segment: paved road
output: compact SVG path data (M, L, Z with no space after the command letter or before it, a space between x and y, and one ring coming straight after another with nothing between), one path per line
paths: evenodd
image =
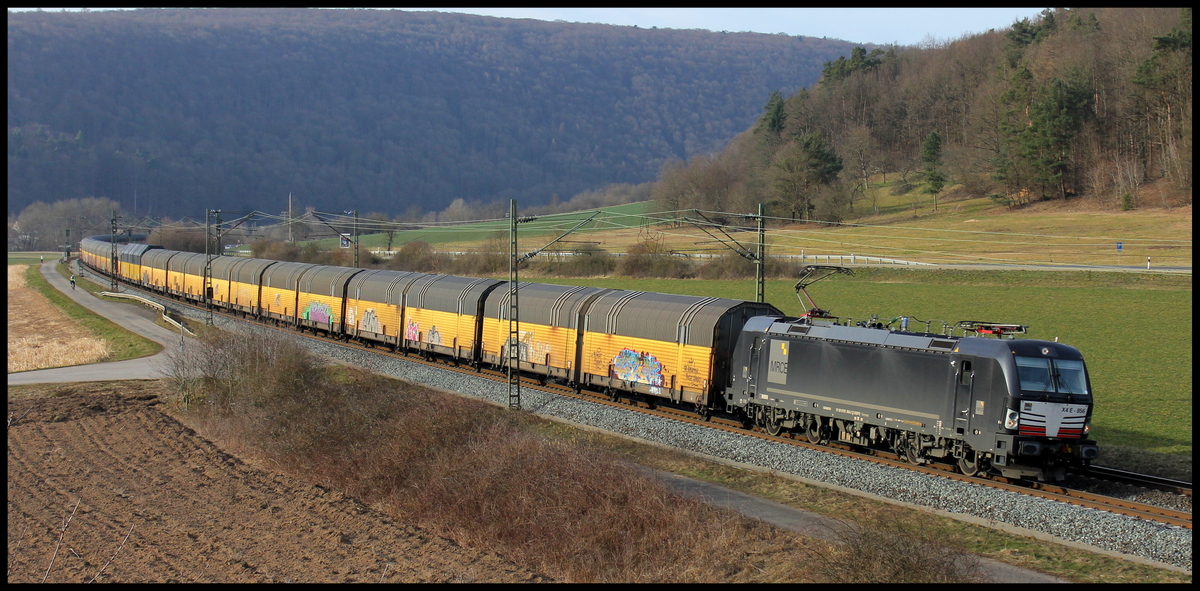
M100 299L81 289L72 290L68 279L61 276L55 269L56 260L42 263L40 271L51 285L81 305L140 335L164 345L163 351L153 356L130 360L14 373L8 373L8 385L101 381L129 379L154 379L162 377L158 367L164 359L164 355L179 345L179 334L156 324L137 306Z
M8 374L8 385L122 380L127 379L152 379L162 377L157 366L165 353L179 345L179 335L156 324L133 306L102 300L81 289L72 290L68 280L56 272L53 261L41 265L41 271L51 285L85 307L139 334L164 345L164 353L140 359ZM787 530L822 539L834 541L847 526L833 519L709 483L660 471L659 476L673 487L685 493ZM979 558L982 573L994 583L1054 583L1067 581L1045 574L1020 568L986 558Z

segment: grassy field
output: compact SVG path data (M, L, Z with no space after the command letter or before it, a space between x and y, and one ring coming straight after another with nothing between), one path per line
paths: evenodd
M422 241L437 246L443 250L467 250L489 239L501 237L506 243L510 225L507 219L493 221L448 225L395 232L393 239L393 247L414 241ZM650 202L640 202L599 209L598 215L579 231L579 237L642 226L653 221L644 216L651 208ZM520 224L521 235L530 240L544 239L542 244L551 240L585 219L593 212L589 211L540 217ZM360 246L372 249L386 247L388 237L383 234L360 235ZM314 241L323 249L338 249L338 239L332 238ZM594 240L594 237L581 238L573 235L572 240ZM523 217L518 207L518 216Z
M1191 206L1120 211L1093 199L1039 202L1019 208L1002 207L988 197L966 197L948 189L935 210L933 198L919 184L907 193L892 195L896 174L890 183L872 182L872 193L878 196L878 214L867 199L858 199L855 210L841 225L794 222L790 219L770 218L766 238L768 255L852 255L941 264L1012 264L1122 266L1143 268L1150 256L1152 268L1192 266ZM591 243L610 252L625 252L631 245L648 240L655 240L663 250L690 253L727 253L727 248L684 218L700 219L695 213L654 214L651 201L601 209L601 214L565 240ZM507 248L508 220L441 226L394 233L392 248L418 239L445 251L469 251L488 239L499 239ZM520 225L519 249L524 253L539 248L586 217L587 211L556 216L546 216ZM366 248L384 248L387 235L373 234L359 237ZM731 236L746 246L757 240L753 231L730 231ZM755 223L746 219L726 218L734 226L749 228ZM336 239L317 240L321 248L337 248Z
M84 327L96 337L107 342L110 348L110 354L102 361L118 361L137 358L155 354L162 350L162 345L135 334L90 311L76 303L68 297L49 285L35 266L31 266L26 276L27 284L60 309L70 318ZM69 276L70 272L65 272L66 266L58 264L58 271ZM76 282L79 287L87 289L86 281L82 279Z
M1092 436L1105 445L1130 446L1164 454L1192 455L1192 336L1180 328L1191 324L1192 297L1190 276L1164 276L1079 272L1029 272L880 270L865 270L855 277L835 276L807 289L819 306L843 318L866 319L875 313L885 322L904 314L915 320L981 320L1029 324L1028 338L1062 341L1080 349L1088 364L1097 403ZM753 281L641 280L624 278L572 279L522 277L539 282L745 299L754 299ZM765 283L766 299L787 314L797 315L804 310L795 294L792 281L774 280ZM931 329L940 333L941 322L932 322ZM924 325L910 320L910 328Z
M42 262L41 256L46 260L55 260L61 258L62 252L46 251L30 251L28 252L8 252L8 265L14 265L18 264L25 265L36 265Z
M93 363L105 358L110 352L106 342L93 336L88 330L68 317L43 296L29 287L27 275L33 271L30 265L14 264L8 266L7 300L7 369L9 373Z

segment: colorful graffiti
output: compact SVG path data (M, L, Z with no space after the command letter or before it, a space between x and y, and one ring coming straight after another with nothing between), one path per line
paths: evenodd
M628 349L623 349L613 360L613 377L627 381L644 384L656 387L660 387L664 385L662 364L652 355L648 353L641 353Z
M314 301L309 303L305 308L302 314L302 319L324 324L329 324L332 320L332 310L328 305L323 303Z
M420 326L418 322L409 319L405 332L405 338L412 341L420 341ZM424 342L435 345L442 345L442 338L438 330L436 325L432 325L425 336Z

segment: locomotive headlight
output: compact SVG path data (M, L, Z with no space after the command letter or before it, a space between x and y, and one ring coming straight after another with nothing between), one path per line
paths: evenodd
M1089 434L1090 430L1090 421L1086 421L1084 425L1083 430L1083 434L1085 435Z
M1004 428L1009 429L1017 429L1019 424L1019 414L1016 410L1008 409L1004 423Z

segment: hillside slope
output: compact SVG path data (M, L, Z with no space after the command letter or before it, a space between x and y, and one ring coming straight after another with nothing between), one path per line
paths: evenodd
M610 184L651 181L664 162L716 151L754 121L771 91L791 92L816 81L822 64L850 51L846 41L745 33L649 29L388 10L231 9L8 13L8 189L10 214L37 200L112 197L131 215L200 216L203 209L283 211L290 192L299 206L395 214L439 211L456 198L485 203L519 197L527 207Z

